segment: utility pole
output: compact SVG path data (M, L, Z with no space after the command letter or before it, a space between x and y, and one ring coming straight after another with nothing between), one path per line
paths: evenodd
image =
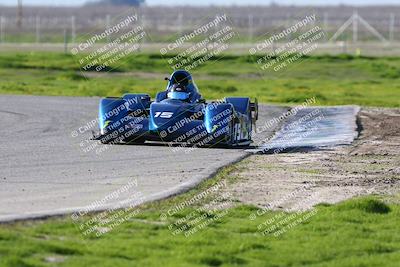
M40 17L38 16L36 16L36 43L39 43L41 38L40 37Z
M323 17L323 31L327 34L324 34L324 38L326 42L327 41L328 35L328 27L329 25L328 22L329 24L328 19L328 13L326 12L324 12Z
M291 26L291 15L289 12L286 17L286 21L285 26L287 28ZM287 36L287 41L290 42L292 38L292 33L290 32Z
M392 43L394 39L394 30L395 20L395 16L392 12L390 15L389 30L389 39Z
M183 16L182 12L179 12L178 17L178 29L179 35L180 37L183 33ZM143 21L143 17L142 20ZM141 22L143 23L145 22Z
M110 27L111 23L111 18L109 14L107 14L106 17L106 30L108 30L111 26ZM111 36L109 35L107 35L107 42L110 43L111 41Z
M356 43L358 40L358 12L356 11L354 11L353 16L353 43Z
M23 14L22 9L22 0L18 0L17 15L17 25L18 29L21 29L22 23L22 18Z
M75 43L76 35L76 27L75 16L72 16L71 19L71 42L74 43Z
M64 54L67 54L68 50L68 39L67 30L68 29L64 28Z
M3 20L3 16L0 16L0 43L3 43L4 41L4 28L5 20Z
M253 39L254 26L253 21L253 16L254 15L250 14L248 16L248 36L250 43Z

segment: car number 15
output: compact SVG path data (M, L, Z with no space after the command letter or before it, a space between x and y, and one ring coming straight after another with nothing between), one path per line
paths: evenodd
M167 118L171 118L173 114L173 112L155 112L155 113L154 117Z

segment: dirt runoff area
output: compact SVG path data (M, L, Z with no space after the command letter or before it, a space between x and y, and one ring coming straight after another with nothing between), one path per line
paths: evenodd
M236 179L225 189L234 199L243 203L256 205L262 208L272 209L299 210L308 209L319 203L334 203L357 196L369 194L379 194L398 202L400 190L400 109L362 108L358 115L358 121L360 129L360 135L351 146L344 146L315 151L286 153L267 155L252 155L239 164L237 170L230 175Z

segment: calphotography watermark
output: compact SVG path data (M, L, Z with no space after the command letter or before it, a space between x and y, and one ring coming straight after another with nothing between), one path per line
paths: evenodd
M315 97L312 97L307 99L302 103L289 109L288 111L284 112L279 116L273 117L270 119L264 122L263 124L253 128L252 133L252 138L259 137L257 136L262 137L255 144L259 147L265 146L271 139L275 134L274 132L272 135L265 135L265 132L272 129L277 126L284 122L289 118L296 115L297 113L306 108L316 103L317 101Z
M264 55L259 57L256 62L260 70L264 71L271 70L275 72L281 71L285 69L290 65L296 62L300 62L300 59L311 53L318 48L318 42L325 38L325 33L320 26L315 25L317 18L315 13L310 15L307 15L302 19L283 30L275 34L270 35L266 38L249 49L250 55L260 54Z
M182 218L180 218L167 226L173 236L183 234L186 238L194 234L225 217L228 214L231 203L230 198L233 196L229 193L223 193L204 206L196 209L187 215Z
M314 109L305 115L301 117L295 121L289 124L282 128L279 132L281 136L280 139L267 143L262 146L264 154L272 149L275 154L282 152L288 148L294 147L309 136L313 135L318 131L320 126L319 122L324 119L324 115L320 109Z
M249 215L249 220L254 221L258 218L267 217L267 218L257 225L258 233L264 236L270 235L277 237L314 216L318 211L317 207L307 211L307 207L311 207L318 202L319 193L317 192L310 193L315 185L314 183L309 183L294 190L271 202L266 206ZM283 212L276 212L275 210L279 209L283 207Z
M232 109L225 109L219 112L217 112L219 104L226 102L223 99L210 102L205 109L205 107L186 118L179 120L160 133L160 138L165 138L169 135L173 136L172 140L166 141L173 153L188 153L192 152L198 148L208 145L217 145L221 143L226 142L231 139L231 122L233 122L235 118L235 114ZM204 119L205 116L208 117L208 128Z
M184 69L188 71L192 70L202 65L211 59L222 57L222 53L226 51L229 47L229 44L238 34L231 25L227 25L229 21L227 15L223 14L224 15L216 15L214 19L203 24L190 32L183 35L178 38L164 47L160 49L161 55L166 56L167 61L171 69L175 70L180 69Z
M78 61L80 66L83 71L94 71L98 72L111 70L117 66L119 61L127 58L128 56L133 55L140 49L140 42L147 36L146 32L140 22L137 13L133 13L117 19L119 20L113 25L101 32L92 34L71 49L71 53L79 58Z
M143 109L138 109L132 110L132 107L140 103L140 97L131 97L126 99L121 103L99 115L98 117L86 122L75 129L70 134L73 139L78 139L79 149L86 153L92 152L99 155L112 147L113 145L123 142L135 141L135 138L140 138L140 131L142 130L144 118L143 113Z
M218 194L226 185L226 181L220 181L211 187L189 199L175 205L159 216L162 221L168 221L168 228L173 236L180 235L187 237L191 236L210 225L217 222L228 214L231 203L232 196L230 192ZM188 208L191 213L185 213ZM180 215L184 214L184 216Z
M94 235L98 237L114 229L125 222L129 221L140 213L140 209L138 206L142 204L145 198L141 191L138 190L138 183L137 179L131 179L127 184L113 191L102 198L93 202L71 215L71 218L84 237Z
M294 117L288 117L289 119L286 123L278 132L274 134L273 138L265 138L259 142L258 146L262 151L264 153L273 153L275 154L283 152L290 148L295 148L298 146L307 146L307 141L309 137L315 135L318 130L322 127L322 122L325 118L324 114L320 108L311 109L303 110L302 114ZM295 114L300 110L297 110Z
M270 219L261 224L257 227L260 234L264 236L273 235L271 236L278 237L291 229L308 220L317 214L318 210L319 209L315 208L310 211L298 211L290 213L279 213L275 215Z

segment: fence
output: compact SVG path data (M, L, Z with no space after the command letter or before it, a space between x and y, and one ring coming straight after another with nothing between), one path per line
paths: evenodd
M306 14L316 13L317 17L315 24L320 26L326 34L325 41L343 41L350 42L373 41L377 40L394 42L400 39L400 7L382 7L378 10L371 8L361 8L356 12L351 7L304 8L272 7L261 7L197 8L189 7L179 8L145 7L134 10L139 16L138 23L144 26L149 37L145 42L165 42L184 32L192 30L205 21L211 20L216 14L226 13L229 19L229 23L241 36L235 40L239 42L255 42L259 36L274 32L289 26L299 20ZM115 8L105 8L100 11L95 8L86 7L80 9L66 8L64 13L62 8L46 9L34 8L26 9L22 21L22 26L18 27L14 9L9 8L0 10L0 42L5 43L62 43L66 37L68 42L75 42L79 38L89 33L103 30L109 27L118 16L127 10Z

